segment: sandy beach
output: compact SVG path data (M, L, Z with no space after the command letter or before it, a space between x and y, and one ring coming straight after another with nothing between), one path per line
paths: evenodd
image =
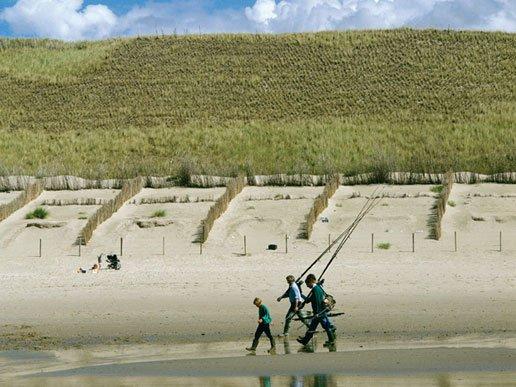
M26 227L25 214L44 200L59 197L110 197L115 191L65 192L48 192L0 224L0 349L54 350L124 344L162 344L239 342L244 346L254 333L257 312L251 301L260 296L273 312L273 333L280 333L288 303L274 300L286 289L286 274L300 274L328 244L328 237L333 238L349 224L374 188L370 186L340 187L323 215L329 222L317 222L311 241L296 239L314 197L321 192L321 187L247 187L230 205L229 209L216 223L201 255L199 245L193 243L199 223L216 197L222 193L221 189L195 190L190 189L144 190L95 231L92 241L78 254L75 238L85 220L77 218L93 213L95 206L46 206L50 214L48 221L65 222L62 228L45 229ZM466 186L455 184L451 197L456 203L445 215L442 241L427 240L426 223L434 198L429 186L387 186L385 199L360 225L326 276L326 290L336 298L338 310L347 313L336 319L340 350L352 350L402 342L410 347L419 343L447 343L458 347L482 345L513 349L516 329L516 238L511 237L516 231L516 192L513 186L496 185ZM119 252L121 236L124 242L121 271L75 274L77 267L90 268L99 253ZM164 227L140 228L135 221L148 217L157 209L165 209L171 223ZM189 197L188 201L162 204L139 204L143 198ZM453 233L458 232L458 252L454 251ZM388 251L377 248L379 242L391 243ZM498 251L500 230L504 235L502 252ZM278 251L266 251L270 243L278 244ZM243 236L247 238L247 255L243 254ZM42 258L38 256L39 238L43 246ZM370 251L373 232L375 240L374 253ZM317 275L322 269L323 263L313 268ZM415 236L415 253L411 250L413 232ZM304 332L296 326L293 337Z

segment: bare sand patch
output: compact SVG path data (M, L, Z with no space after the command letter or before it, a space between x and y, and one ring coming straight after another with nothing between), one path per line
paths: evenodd
M313 203L313 199L322 192L322 187L246 187L236 199L231 202L229 208L221 218L217 220L205 247L219 248L223 246L226 251L230 251L235 254L240 254L244 251L243 240L246 236L247 254L263 253L270 244L276 244L278 248L277 252L285 252L285 240L287 236L291 251L297 251L299 243L297 237L308 213Z
M33 257L39 254L39 240L42 239L43 253L47 256L76 254L74 244L80 231L87 221L88 217L94 213L100 206L43 206L48 212L48 217L43 221L27 220L26 215L41 206L43 202L48 201L75 198L83 198L92 197L109 198L117 194L112 190L86 190L82 191L45 191L35 200L16 212L0 224L0 246L7 257ZM31 223L61 224L60 228L46 227L27 227Z
M500 231L502 233L502 249L516 250L516 240L514 236L516 231L516 186L499 184L484 184L474 185L454 184L446 212L443 221L443 241L454 239L454 231L458 233L461 248L476 250L486 249L499 250Z
M412 250L412 233L416 234L416 247L421 248L429 243L426 239L427 233L427 222L434 200L433 195L430 190L431 186L425 185L399 186L388 186L383 188L374 186L358 186L340 187L331 200L328 207L322 214L314 229L313 240L320 242L328 240L329 235L332 241L339 235L346 226L350 224L371 195L376 191L376 195L381 194L386 196L373 211L366 216L349 241L347 249L359 252L366 252L371 250L371 239L373 233L373 248L377 250L377 245L381 243L387 243L391 245L390 250L403 252ZM323 219L329 221L324 223Z

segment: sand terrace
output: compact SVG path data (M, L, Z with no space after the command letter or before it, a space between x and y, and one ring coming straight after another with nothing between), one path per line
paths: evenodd
M249 302L258 294L270 305L275 319L274 330L280 330L286 305L276 303L275 299L284 289L284 276L290 273L299 274L328 243L328 235L335 236L347 226L374 187L339 187L323 215L329 222L317 221L311 241L297 239L298 231L314 197L321 192L321 187L248 187L231 202L228 210L217 220L201 255L198 244L193 243L200 222L223 189L194 190L190 188L143 190L96 230L91 241L79 254L74 242L80 229L97 206L45 206L50 215L46 222L64 222L63 227L46 229L27 227L25 215L45 200L87 197L111 198L117 191L47 192L0 224L0 308L4 311L0 318L0 346L28 345L33 342L48 347L77 343L109 342L117 336L129 341L214 341L247 337L254 329L255 311ZM516 331L515 251L516 213L515 186L492 184L464 186L456 184L450 198L455 206L448 206L443 225L444 238L440 241L427 240L426 222L434 197L429 186L391 186L386 188L387 197L359 226L327 276L328 287L348 316L336 322L344 337L427 337L473 335L489 336ZM103 270L99 274L75 274L76 267L90 267L99 253L119 252L121 237L124 241L121 272ZM142 228L135 223L140 219L149 220L154 212L162 209L167 213L161 220L171 220L169 225ZM166 203L138 204L142 200L188 195L189 199ZM499 229L503 230L503 249L500 253L497 246ZM453 234L457 229L459 241L458 252L454 251ZM247 237L247 255L243 256L243 235ZM279 244L276 251L265 250L269 243ZM43 243L42 258L38 256L38 239ZM388 249L377 248L380 242L391 243ZM372 232L375 238L374 253L370 253ZM289 237L287 254L284 249L285 235ZM412 233L415 233L415 253L412 252ZM485 217L484 221L472 220L472 215ZM163 236L165 240L165 256L162 249ZM313 269L320 273L322 265Z
M491 184L473 185L455 184L443 222L443 239L438 242L428 239L427 224L436 195L427 185L389 186L384 189L385 198L363 221L349 241L346 250L354 252L369 252L378 249L378 244L389 244L390 251L411 252L414 244L415 250L433 250L437 253L455 249L455 232L457 236L459 250L499 250L501 231L503 250L516 250L516 238L511 237L516 229L516 188L512 185ZM322 187L248 187L230 203L230 207L216 223L204 247L205 253L211 249L230 254L244 253L244 235L246 239L246 253L263 253L269 244L276 244L279 251L320 251L350 224L357 213L374 190L376 186L341 186L316 224L310 241L300 240L299 236L305 218L316 196L322 192ZM86 247L86 251L120 251L120 238L124 238L123 247L127 254L163 253L163 238L165 238L165 251L174 254L199 254L199 249L195 244L201 222L216 199L224 192L223 188L196 189L188 188L169 188L165 189L144 189L96 230L92 240ZM41 238L44 247L43 253L50 256L76 252L74 245L81 228L102 202L115 197L117 190L84 190L80 191L48 191L0 224L0 257L33 256ZM62 204L45 206L50 216L40 223L61 223L62 227L48 228L27 227L26 214L42 204ZM99 205L77 205L88 199L96 199ZM16 196L15 192L1 195L0 200L7 201ZM157 219L152 216L159 211L164 211L163 216Z

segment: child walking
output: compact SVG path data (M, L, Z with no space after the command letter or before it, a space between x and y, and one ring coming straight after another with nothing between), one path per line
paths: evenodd
M256 350L260 338L263 332L269 339L271 344L271 348L267 351L270 353L275 353L275 341L271 333L270 328L270 324L272 320L269 310L262 302L261 298L255 298L253 303L258 309L258 326L256 330L254 339L251 347L246 348L246 350L253 352Z

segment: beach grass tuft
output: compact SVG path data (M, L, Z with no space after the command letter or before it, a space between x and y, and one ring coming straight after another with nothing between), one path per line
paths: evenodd
M166 210L162 209L161 209L153 212L151 216L153 218L165 217L167 213L166 214Z
M28 219L46 219L49 215L49 213L45 208L41 207L37 207L36 209L31 212L27 213L25 218Z
M380 242L382 243L378 243L377 246L378 249L387 250L389 250L391 247L391 243L387 242Z

